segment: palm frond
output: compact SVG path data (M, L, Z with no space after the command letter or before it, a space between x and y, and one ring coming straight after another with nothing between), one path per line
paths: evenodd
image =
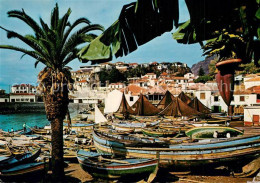
M38 24L38 23L34 21L31 17L26 14L24 10L22 11L16 10L12 10L7 13L8 15L8 17L12 17L17 18L21 20L31 27L35 33L36 37L38 38L43 35L42 29L41 28Z
M57 3L56 4L56 5L51 14L51 29L53 30L57 29L59 20L59 9Z

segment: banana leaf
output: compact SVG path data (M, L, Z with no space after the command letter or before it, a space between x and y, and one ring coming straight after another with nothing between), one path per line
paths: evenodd
M88 45L81 50L78 54L79 59L83 62L92 61L92 64L109 61L112 60L113 56L120 57L128 54L136 50L140 46L150 41L156 37L161 35L164 33L173 29L173 25L178 26L179 14L178 0L139 0L136 2L125 5L122 9L119 17L117 21L113 24L102 34L95 39Z

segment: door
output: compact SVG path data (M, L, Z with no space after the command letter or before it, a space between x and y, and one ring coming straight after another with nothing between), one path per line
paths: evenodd
M254 126L258 126L259 124L259 115L253 115L253 124Z

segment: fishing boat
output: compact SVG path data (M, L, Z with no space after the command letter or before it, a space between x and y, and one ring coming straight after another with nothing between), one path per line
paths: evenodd
M44 162L33 162L31 163L23 164L13 167L9 169L5 169L0 172L0 179L2 179L4 181L31 181L32 179L35 180L35 178L40 179L42 179L44 174L45 164Z
M113 146L123 147L122 146L134 147L145 147L149 146L156 147L164 147L169 146L169 142L166 141L159 138L154 138L138 137L132 136L128 134L115 134L98 131L94 129L95 132L94 133L100 136L105 139L107 139L107 142L112 143L113 143Z
M185 134L193 139L213 138L221 137L234 137L238 135L243 135L243 131L240 130L235 128L230 127L218 126L203 126L201 127L195 127L190 129L185 132Z
M124 131L129 132L129 133L134 131L135 132L141 132L142 128L145 128L146 126L146 124L144 123L137 123L125 122L122 122L118 123L113 123L112 125L113 129L120 131Z
M158 129L144 128L146 129L142 129L143 134L148 136L155 137L176 137L180 132L180 130L172 130Z
M123 159L111 159L111 154L102 154L98 153L79 150L77 153L77 157L81 167L85 171L89 173L93 176L96 177L113 179L117 179L122 177L137 176L144 175L148 175L155 171L157 164L157 159L151 159L143 158L139 159L135 158Z
M231 120L229 118L225 118L215 117L210 119L204 120L199 121L202 123L213 124L225 124Z
M33 161L40 155L41 149L40 147L37 147L32 149L29 151L28 149L28 151L21 154L20 153L15 155L14 154L11 156L7 158L4 158L0 163L0 169L4 169L18 165L31 162Z
M243 120L244 116L245 115L235 115L231 116L219 115L220 116L215 116L215 118L221 118L219 119L223 118L227 118L233 121L239 121Z
M159 164L161 167L174 168L180 168L189 169L193 167L206 166L214 167L227 165L228 166L238 166L253 159L260 154L260 135L256 136L230 138L230 139L210 139L206 142L186 143L171 145L166 148L144 147L127 147L122 143L117 142L117 146L114 145L114 142L110 142L109 140L103 138L94 132L93 131L93 136L94 144L98 152L107 153L112 153L118 156L144 158L156 158L156 154L159 154Z

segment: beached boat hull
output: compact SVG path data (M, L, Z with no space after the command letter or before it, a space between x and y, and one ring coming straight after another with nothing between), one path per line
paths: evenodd
M213 138L214 138L214 133L220 133L226 135L228 132L232 138L238 135L242 135L243 133L244 132L235 128L227 127L223 127L205 126L203 127L197 127L190 129L185 132L185 134L193 139Z
M27 163L29 163L33 161L40 155L41 149L42 148L36 148L38 149L34 149L32 152L21 154L23 155L18 155L21 157L18 157L12 156L7 159L3 161L1 161L0 165L0 169L4 169L8 168L22 164Z
M16 166L12 168L3 170L1 171L0 178L5 181L19 181L23 180L23 181L27 180L28 181L36 178L39 179L43 178L43 176L45 168L45 163L43 162L34 162L32 163L24 164Z
M142 129L143 134L151 137L172 137L176 136L181 132L179 131L167 130L157 129Z
M136 175L148 175L153 172L156 168L157 164L157 160L153 159L124 159L123 161L127 163L109 162L103 163L101 162L90 160L88 156L85 156L82 150L78 152L78 160L83 170L89 173L95 177L103 178L116 179L118 178Z
M93 134L94 144L98 152L108 153L112 153L119 156L131 157L148 158L156 158L159 153L159 166L164 167L186 168L190 168L200 166L210 166L215 167L220 165L237 166L240 164L247 163L253 159L260 154L260 136L257 136L245 138L241 138L216 142L215 143L205 144L191 143L191 145L173 145L168 148L147 148L127 147L123 144L120 148L119 146L114 146L112 142L109 142L105 139L103 139L95 134Z
M204 120L201 121L201 123L214 124L225 124L231 120L227 118L217 118L216 116L216 119Z

